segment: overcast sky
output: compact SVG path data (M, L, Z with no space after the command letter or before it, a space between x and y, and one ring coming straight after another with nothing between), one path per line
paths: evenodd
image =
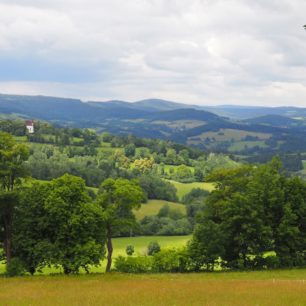
M306 31L302 29L306 21L306 0L118 0L0 0L0 92L16 94L39 94L97 100L120 99L132 101L148 98L158 98L205 105L226 104L255 105L289 105L306 106Z

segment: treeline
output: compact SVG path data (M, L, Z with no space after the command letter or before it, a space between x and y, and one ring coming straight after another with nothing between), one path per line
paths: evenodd
M218 188L206 197L198 211L195 228L192 239L185 248L178 250L164 250L153 256L118 258L116 262L117 271L138 273L151 272L171 272L212 271L216 269L235 270L244 270L265 269L306 266L306 184L297 177L289 178L282 173L280 159L275 159L268 164L257 167L246 166L235 170L220 171L210 177L218 184Z

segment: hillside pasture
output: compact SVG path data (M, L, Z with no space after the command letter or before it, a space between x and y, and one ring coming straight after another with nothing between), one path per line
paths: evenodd
M103 275L59 276L46 276L11 278L12 279L0 278L0 285L2 289L0 293L0 305L20 306L79 305L108 305L112 306L133 305L166 305L188 306L197 305L226 305L230 306L261 305L306 305L306 291L305 270L284 270L278 271L215 273L134 275L112 273Z
M252 132L243 130L225 129L221 129L218 131L213 131L201 133L201 134L196 136L190 137L188 139L188 143L189 145L193 144L197 144L206 140L207 138L212 140L212 139L217 142L232 141L240 141L244 140L247 136L255 137L259 138L256 140L266 140L268 139L273 135L268 133Z
M241 151L247 149L251 149L255 147L266 148L269 146L267 145L266 145L264 141L239 141L234 143L227 149L231 152Z
M175 130L178 129L182 130L195 128L203 125L207 124L207 122L199 120L182 120L168 121L158 120L151 123L159 125L165 125L170 128Z
M186 212L186 208L185 205L177 203L161 200L149 200L148 202L141 205L140 209L134 211L135 217L136 215L137 220L141 220L142 219L146 216L152 216L157 215L159 211L164 205L168 205L172 210L178 210L184 214L185 216Z
M175 186L177 190L177 195L180 200L184 197L183 196L190 192L193 189L198 188L209 191L210 192L215 189L215 187L213 183L200 182L186 183L182 183L171 180L166 180Z

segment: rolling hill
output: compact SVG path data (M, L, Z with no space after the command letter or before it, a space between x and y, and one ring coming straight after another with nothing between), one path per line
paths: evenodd
M12 118L30 118L49 121L64 126L73 126L85 128L93 128L100 132L108 131L113 134L133 134L140 137L164 139L194 146L213 152L232 153L247 156L267 154L288 154L306 152L306 140L304 136L306 132L306 108L284 107L271 108L267 107L223 106L195 106L157 99L151 99L139 101L133 103L117 100L102 102L86 102L76 99L59 98L55 97L6 95L1 94L0 99L0 112L1 118L6 116Z

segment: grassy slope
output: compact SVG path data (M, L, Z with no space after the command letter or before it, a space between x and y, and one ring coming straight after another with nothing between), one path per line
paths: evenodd
M184 205L177 203L170 202L162 200L149 200L146 204L142 204L140 209L139 210L135 210L134 213L137 219L140 220L147 216L157 215L157 214L161 208L165 205L170 205L168 206L172 209L177 209L181 211L182 213L186 214L186 208Z
M126 275L120 274L46 277L47 276L0 279L0 305L21 306L30 305L34 306L63 305L67 306L72 305L158 305L231 305L239 306L244 305L306 305L306 293L305 270L286 270L280 271L221 273L181 274Z
M246 147L249 148L253 148L257 146L262 148L266 148L268 147L265 143L264 141L239 141L237 142L236 142L227 149L231 152L232 152L244 150Z
M199 182L189 183L180 183L175 181L169 180L167 180L171 183L177 188L177 194L180 200L182 197L188 193L193 189L196 188L200 188L205 190L212 191L214 188L214 184L212 183Z

